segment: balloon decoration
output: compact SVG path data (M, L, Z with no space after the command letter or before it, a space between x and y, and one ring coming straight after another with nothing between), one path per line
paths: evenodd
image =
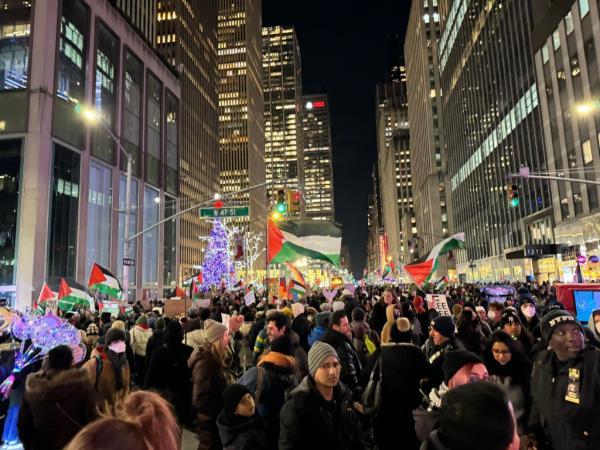
M61 345L69 345L73 351L75 362L79 363L85 358L86 348L81 342L81 336L76 328L64 320L51 314L43 316L35 316L28 310L12 321L12 326L11 330L13 337L21 342L19 349L15 357L15 365L12 372L0 385L0 394L7 398L17 375L26 367L41 359L52 349Z

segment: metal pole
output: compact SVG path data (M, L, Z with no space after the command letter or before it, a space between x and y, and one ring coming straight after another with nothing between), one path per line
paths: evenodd
M566 177L562 177L542 175L536 175L530 174L526 175L516 174L510 174L508 178L523 178L527 179L528 178L550 180L565 181L576 182L584 184L589 184L600 185L600 181L581 179Z
M125 207L124 230L124 238L123 261L122 260L123 268L123 290L124 288L123 299L126 304L128 300L128 294L129 278L128 276L129 266L125 264L125 260L129 258L130 240L128 239L129 231L129 222L131 194L131 183L133 159L132 154L126 153L127 157L126 189Z

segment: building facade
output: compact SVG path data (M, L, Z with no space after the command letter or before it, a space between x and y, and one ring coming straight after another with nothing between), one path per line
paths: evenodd
M485 281L498 280L524 280L528 275L544 277L531 259L523 259L525 246L534 243L545 244L553 242L547 182L538 180L510 181L508 175L527 165L532 171L545 170L546 163L533 56L529 44L533 21L530 2L515 0L482 3L462 0L440 2L439 15L441 34L437 48L441 80L441 104L444 120L443 148L446 159L452 199L454 232L466 232L466 251L457 255L459 275ZM514 183L520 199L511 207L509 187Z
M262 43L261 0L219 0L218 23L218 50L220 82L219 87L219 120L220 178L222 193L227 194L254 186L265 182L264 123L264 104L262 76ZM242 229L256 233L265 233L267 208L266 187L261 187L235 197L231 204L250 205L250 217L234 220ZM264 267L264 261L258 260L255 265Z
M427 254L436 243L448 236L452 226L451 202L447 174L448 159L444 149L444 137L442 131L442 94L438 53L438 47L441 31L440 17L437 1L412 0L404 47L407 71L408 120L410 124L410 155L414 201L414 208L420 239L414 248L417 254Z
M181 208L185 209L212 198L220 189L219 179L218 104L217 27L217 0L209 0L200 2L183 0L162 0L157 3L157 32L156 43L158 51L180 76L181 90L181 132L179 160L170 163L179 165L180 177L176 180L181 198ZM181 265L180 279L193 275L202 266L205 241L199 238L210 235L211 223L200 218L198 210L194 209L181 217L181 239L180 243Z
M533 1L535 26L532 36L532 46L535 57L538 93L549 174L591 181L600 181L600 111L595 103L600 97L600 79L599 60L600 38L597 31L600 26L599 6L597 2L584 0L552 1ZM573 281L579 254L588 260L580 266L585 280L600 280L600 268L588 259L600 256L600 206L598 185L552 180L550 184L552 198L555 242L564 249L557 264L559 278L565 281Z
M156 0L110 0L110 2L129 22L132 27L145 39L147 44L153 47L155 46L157 17L156 12Z
M384 235L383 226L381 220L379 190L378 169L375 163L371 175L371 192L368 199L368 204L367 223L368 227L367 250L367 260L365 270L365 275L374 276L381 275L386 256L381 242L384 241Z
M278 189L296 189L304 185L304 164L302 138L301 104L302 98L300 50L294 27L273 26L275 27L263 27L262 34L263 60L263 82L264 100L266 181L274 183L268 188L271 199ZM304 218L304 208L302 207L299 215Z
M180 86L177 77L108 1L50 0L29 2L2 0L0 7L0 180L0 287L1 295L20 307L30 306L37 297L44 282L56 287L61 278L86 285L93 263L102 264L121 279L125 231L126 160L129 153L133 159L129 229L127 235L131 236L171 215L178 203L177 179L178 175ZM178 271L178 221L171 221L150 230L133 240L129 253L137 264L129 270L129 300L161 298L165 288L175 281ZM100 120L87 127L81 111L94 109Z
M331 129L329 100L326 94L303 96L302 103L303 112L302 117L303 154L304 164L304 182L303 191L305 203L306 218L316 220L335 220L333 180Z
M415 252L414 237L418 232L413 199L408 111L405 70L403 66L398 68L396 77L391 78L388 82L377 85L376 92L377 101L376 120L379 176L381 199L381 210L383 226L388 238L388 254L395 264L403 264L411 262L414 256L418 256Z

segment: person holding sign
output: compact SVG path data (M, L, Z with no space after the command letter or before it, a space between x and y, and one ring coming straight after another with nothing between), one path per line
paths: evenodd
M571 313L563 310L554 310L546 314L541 322L542 335L549 348L541 353L534 364L532 380L533 407L529 423L529 434L527 439L530 446L548 440L553 449L600 449L600 351L585 346L583 327Z

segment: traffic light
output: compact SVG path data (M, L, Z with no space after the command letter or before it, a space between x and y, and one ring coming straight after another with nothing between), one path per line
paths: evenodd
M509 203L512 208L514 208L518 207L520 203L519 192L519 187L515 184L510 184L512 185L508 185L507 190L508 195Z
M281 189L277 191L274 210L278 213L282 215L286 215L288 209L286 199L286 195L284 190Z
M301 197L301 193L298 191L293 191L291 190L287 192L288 206L290 213L300 211Z

